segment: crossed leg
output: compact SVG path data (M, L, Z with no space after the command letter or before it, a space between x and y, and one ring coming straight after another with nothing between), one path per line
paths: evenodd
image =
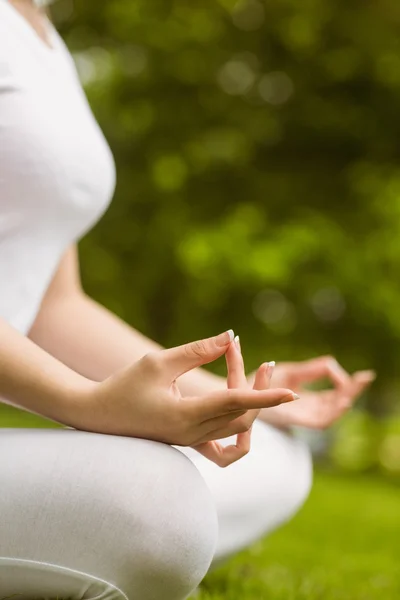
M0 597L16 594L17 600L28 600L39 597L58 597L79 600L183 600L195 589L210 567L218 564L289 519L303 503L311 487L312 469L309 451L303 443L257 420L253 425L252 448L247 456L223 470L189 448L176 448L152 441L64 429L0 429L0 542ZM222 443L233 443L230 437Z

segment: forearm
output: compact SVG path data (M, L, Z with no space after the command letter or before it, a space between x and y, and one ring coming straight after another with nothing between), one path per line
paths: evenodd
M108 310L79 290L45 300L29 335L34 342L78 373L95 381L102 381L118 370L132 363L151 351L161 349L160 345L141 334ZM182 393L189 395L200 389L204 392L226 387L224 379L202 369L196 369L180 378L179 383Z
M89 298L83 291L80 282L77 247L70 247L59 264L59 268L42 302L41 308L29 335L34 342L75 371L94 381L102 381L120 369L132 363L151 351L159 349L160 345L144 336L101 305ZM201 368L192 370L179 378L179 386L183 395L193 395L226 388L226 379ZM269 420L266 414L263 420Z
M79 409L79 403L85 392L92 384L47 353L6 323L0 319L0 400L24 408L29 411L68 425L73 423Z
M80 291L73 292L44 302L29 335L34 342L78 373L94 381L102 381L120 369L139 359L150 351L159 350L161 346L134 329L110 311L99 304ZM204 369L197 368L179 378L179 386L183 395L193 395L219 389L226 389L226 380ZM259 417L263 421L282 429L286 429L285 423L278 411L268 408L261 411Z

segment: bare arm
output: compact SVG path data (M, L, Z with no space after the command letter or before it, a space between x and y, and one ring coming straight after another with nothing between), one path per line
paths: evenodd
M65 255L42 303L41 309L29 334L30 338L45 350L77 372L95 381L102 381L119 369L124 367L151 351L161 349L160 345L146 337L105 308L87 296L83 290L80 281L77 247L71 247ZM183 394L189 394L227 388L224 379L199 368L180 377L179 386Z
M41 310L30 333L30 337L45 350L82 375L96 381L102 381L117 371L151 351L161 348L158 344L147 338L87 296L81 288L77 253L75 248L71 248L64 257L43 302ZM291 404L262 409L258 418L280 428L286 428L295 425L317 428L326 428L349 408L354 400L369 384L374 375L369 372L357 373L351 378L331 357L321 357L312 361L278 366L272 379L272 387L287 387L300 392L301 400ZM179 388L183 395L198 395L226 388L226 380L198 367L179 378ZM321 377L330 377L336 390L313 392L305 391L301 386Z
M84 400L85 394L93 384L69 368L37 346L31 341L0 319L0 400L22 407L31 412L39 414L64 424L70 424L70 418Z
M247 454L248 447L239 447L228 455L212 444L215 439L249 431L256 413L263 407L291 401L296 397L289 389L258 391L257 386L252 390L232 389L201 396L182 398L175 384L176 379L186 372L226 354L232 343L232 332L228 331L214 337L167 350L149 353L144 358L117 372L103 382L97 383L90 381L75 373L4 322L0 320L0 396L21 407L78 429L95 432L154 439L169 444L190 445L221 466L225 466ZM231 360L231 367L235 373L240 363ZM261 368L259 379L263 380L264 376Z

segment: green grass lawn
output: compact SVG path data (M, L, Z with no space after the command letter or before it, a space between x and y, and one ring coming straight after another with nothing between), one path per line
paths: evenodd
M209 575L205 580L196 600L379 600L400 600L400 488L392 482L370 477L353 477L318 472L316 476L313 491L307 503L295 519L264 540L236 557L223 567Z
M264 540L258 543L206 577L197 595L192 597L201 600L400 600L400 486L394 482L371 476L349 476L317 472L312 494L301 512L289 523ZM2 407L0 414L0 426L22 426L21 417L14 409ZM43 426L44 422L33 415L26 415L23 422L25 426Z

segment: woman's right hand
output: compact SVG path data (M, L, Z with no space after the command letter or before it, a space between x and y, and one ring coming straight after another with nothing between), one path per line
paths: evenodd
M102 433L144 438L182 446L193 446L206 439L214 439L241 433L246 430L246 420L240 419L248 410L274 406L293 400L296 396L290 389L278 388L272 390L238 389L220 390L200 396L182 396L176 383L177 378L190 370L215 360L227 352L234 334L230 331L217 336L170 349L151 352L130 366L117 372L103 382L95 383L87 389L70 425L77 429Z
M216 464L221 467L226 467L244 457L250 451L251 441L251 433L253 422L259 416L260 408L247 411L243 416L238 417L240 424L233 422L229 423L231 430L234 425L239 425L242 431L236 435L236 444L224 445L215 439L217 437L220 439L224 437L226 432L223 429L218 432L214 431L212 437L207 437L199 444L193 446L197 451ZM240 343L238 335L226 352L225 356L228 370L227 385L228 389L237 388L241 388L245 389L250 387L246 377ZM255 375L255 380L253 385L253 389L258 390L270 388L269 387L275 363L271 362L269 363L263 363L258 369Z

